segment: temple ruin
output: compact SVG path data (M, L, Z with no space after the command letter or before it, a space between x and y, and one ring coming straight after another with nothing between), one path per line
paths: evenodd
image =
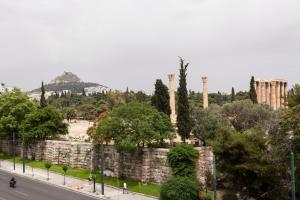
M275 110L281 108L286 108L287 106L288 82L287 80L280 79L276 79L274 80L259 80L255 81L255 87L257 95L257 99L258 103L267 104Z

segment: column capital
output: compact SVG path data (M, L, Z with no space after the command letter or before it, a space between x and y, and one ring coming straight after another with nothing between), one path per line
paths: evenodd
M174 81L175 79L175 75L173 74L168 74L169 81Z

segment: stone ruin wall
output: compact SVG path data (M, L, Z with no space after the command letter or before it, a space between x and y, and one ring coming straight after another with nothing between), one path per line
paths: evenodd
M52 162L54 164L65 164L76 168L91 169L95 166L99 166L99 162L93 163L92 157L95 156L95 160L99 160L99 155L93 151L93 145L89 143L62 141L56 141L46 140L38 143L27 148L27 154L29 158L34 158L37 160L44 160ZM156 148L152 149L145 148L142 152L134 155L128 154L124 154L124 175L130 179L139 180L145 183L161 183L168 179L171 175L171 169L167 160L167 154L169 149ZM199 158L196 163L196 170L198 179L204 184L206 171L211 171L212 167L212 152L210 147L198 147L196 148L199 152ZM105 146L105 174L108 176L112 176L116 177L119 176L120 168L120 155L113 146ZM12 143L7 141L0 141L0 152L12 154ZM16 151L17 155L21 155L21 143L18 143Z

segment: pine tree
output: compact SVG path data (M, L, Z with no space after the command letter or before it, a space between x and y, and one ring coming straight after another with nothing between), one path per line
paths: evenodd
M231 94L231 102L235 101L235 92L234 87L232 87Z
M250 85L250 87L249 96L251 100L254 104L257 104L258 103L257 98L257 94L255 88L255 80L253 75L251 78Z
M178 95L178 109L177 122L178 132L181 137L182 140L185 144L185 140L189 138L192 126L192 122L190 116L189 104L188 100L187 81L186 83L187 69L189 63L185 64L184 65L184 61L181 57L180 60L180 64L179 87L177 91Z
M40 105L42 108L43 108L47 106L45 95L45 90L44 85L42 80L41 92Z
M169 102L169 94L168 87L161 81L163 80L157 79L155 85L155 91L153 96L151 100L152 107L153 105L157 110L166 114L167 114L169 117L171 112Z
M82 92L82 96L86 96L85 89L83 87Z

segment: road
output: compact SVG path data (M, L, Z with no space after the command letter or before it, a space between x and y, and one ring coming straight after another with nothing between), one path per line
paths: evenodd
M10 188L8 184L10 179L12 175L6 172L0 170L0 200L95 200L95 198L90 197L66 190L53 186L40 182L32 180L15 175L14 176L17 181L17 188Z

